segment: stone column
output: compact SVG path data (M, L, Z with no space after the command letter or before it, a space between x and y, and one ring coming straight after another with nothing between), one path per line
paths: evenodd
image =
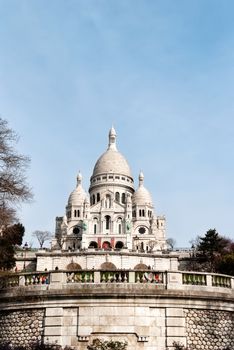
M167 331L166 338L166 344L169 350L170 349L174 349L173 344L175 342L177 342L186 346L186 335L185 322L185 318L183 308L178 308L174 307L176 308L166 308L166 333Z

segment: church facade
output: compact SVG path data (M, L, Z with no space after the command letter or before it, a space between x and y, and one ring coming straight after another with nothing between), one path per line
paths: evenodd
M141 252L159 252L167 249L165 234L165 216L157 216L154 212L154 208L151 195L144 185L144 175L140 171L138 188L135 190L134 182L128 162L122 154L118 151L116 143L116 133L113 126L109 132L109 142L107 150L102 154L96 162L90 181L90 186L87 194L82 185L82 176L80 172L78 174L76 187L69 197L65 210L65 216L56 218L56 223L55 238L52 243L52 249L61 249L71 251L77 251L93 248L97 250L125 250Z

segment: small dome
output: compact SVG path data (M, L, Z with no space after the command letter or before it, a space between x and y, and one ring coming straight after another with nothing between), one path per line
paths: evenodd
M112 173L119 174L127 176L132 177L130 168L127 161L123 155L117 150L116 145L116 133L114 128L112 127L109 133L109 145L107 151L100 156L100 157L97 161L94 167L93 174L92 176L94 176L105 173Z
M146 265L142 263L137 264L134 268L134 270L144 270L142 271L146 270L149 270L149 267Z
M100 269L105 270L116 270L116 267L113 263L109 262L104 262L106 263L102 263L100 267Z
M66 268L66 269L71 271L74 270L82 270L81 266L79 264L72 262L68 264Z
M77 186L75 190L70 194L68 201L68 205L79 205L83 204L85 200L87 197L87 195L85 191L82 186L81 182L82 180L82 176L80 172L79 173L77 177Z
M143 184L144 176L142 172L140 172L139 177L139 186L135 193L134 193L132 198L133 204L142 205L148 205L153 206L153 203L151 195L149 191L145 188Z

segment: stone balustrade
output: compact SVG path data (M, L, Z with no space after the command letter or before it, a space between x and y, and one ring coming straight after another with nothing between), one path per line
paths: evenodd
M191 286L199 286L213 288L214 290L218 287L228 289L234 289L234 277L230 276L208 273L174 271L159 271L149 270L145 271L137 270L116 270L112 271L102 270L77 270L75 271L60 271L38 272L25 272L4 274L0 275L0 289L13 288L19 286L29 286L59 284L75 284L79 283L86 284L91 284L98 283L102 284L106 283L139 284L144 283L159 285L166 289L187 289Z

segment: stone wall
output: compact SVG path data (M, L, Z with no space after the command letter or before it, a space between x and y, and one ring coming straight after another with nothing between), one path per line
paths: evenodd
M43 327L44 309L36 309L32 310L12 311L0 311L0 343L9 343L13 345L17 345L26 346L30 344L35 343L42 341L43 331Z
M80 265L83 270L88 269L100 269L102 264L106 262L110 262L114 264L117 269L132 269L143 261L145 265L150 267L155 270L178 270L178 262L177 257L171 253L170 255L159 254L158 256L148 253L143 254L122 252L121 253L111 252L84 252L80 253L70 252L72 253L65 252L61 253L60 251L57 253L37 253L37 271L51 270L55 270L56 266L60 270L66 270L68 265L72 262Z
M185 310L187 341L187 345L189 349L200 350L234 350L234 314L230 312L226 311L212 310L208 310L189 309Z

